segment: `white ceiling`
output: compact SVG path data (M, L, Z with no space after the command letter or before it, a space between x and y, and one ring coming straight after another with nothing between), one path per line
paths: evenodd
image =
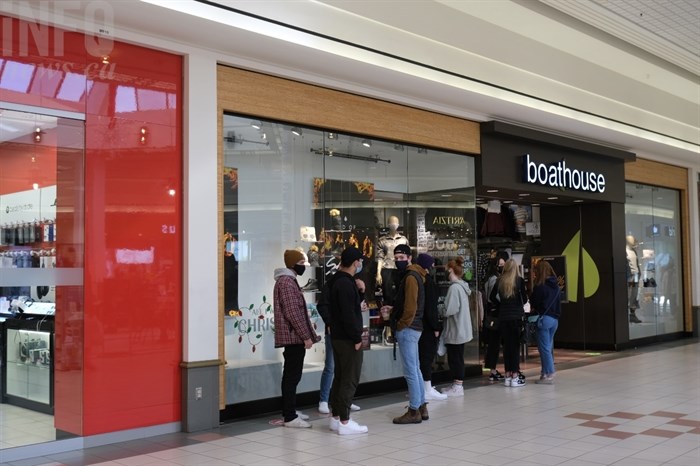
M184 54L214 55L218 62L277 75L479 121L498 119L631 151L642 156L700 168L700 72L697 31L698 2L687 0L642 1L622 0L505 0L493 1L437 0L362 2L351 0L323 0L211 1L125 0L108 4L112 14L111 34L117 39L140 43ZM47 2L31 0L20 3L39 8ZM81 24L74 18L66 17L66 24ZM635 17L641 4L644 21ZM79 2L84 9L92 2Z

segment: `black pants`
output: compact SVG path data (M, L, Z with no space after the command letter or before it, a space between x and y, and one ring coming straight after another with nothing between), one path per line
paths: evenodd
M446 344L447 359L449 367L453 380L464 380L464 344Z
M520 352L520 334L522 326L522 320L516 320L500 321L500 329L503 340L504 349L503 349L505 372L519 372Z
M306 352L304 345L291 345L285 346L283 352L284 362L281 386L283 407L282 414L284 418L284 422L289 422L293 420L297 417L296 410L296 388L301 379L304 359Z
M331 389L330 398L331 411L333 416L339 416L341 421L347 421L350 417L350 408L359 382L363 358L363 350L355 350L354 343L349 340L332 340L333 352L335 368L334 373L334 377Z
M435 337L434 331L430 330L424 330L419 340L419 358L420 368L424 381L431 381L432 373L432 364L436 354L438 342L438 337Z
M487 346L486 350L484 366L489 369L496 369L499 357L501 342L501 334L499 329L493 330L488 328L483 330L484 339Z

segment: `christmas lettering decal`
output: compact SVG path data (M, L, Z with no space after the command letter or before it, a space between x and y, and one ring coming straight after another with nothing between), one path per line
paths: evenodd
M530 160L530 154L523 155L523 181L527 183L560 188L603 193L606 186L605 176L594 172L568 168L565 160L552 164L537 163Z

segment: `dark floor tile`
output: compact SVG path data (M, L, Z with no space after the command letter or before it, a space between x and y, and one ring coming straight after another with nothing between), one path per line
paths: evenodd
M648 429L648 430L641 432L640 435L646 435L655 436L659 437L672 438L682 435L682 432L671 431L660 429Z
M592 420L579 424L581 426L593 428L604 429L608 429L619 426L617 424Z
M627 419L632 419L630 420L638 419L645 416L646 415L641 414L626 412L618 412L620 411L613 413L608 415L608 417L613 417Z
M605 430L598 432L594 433L593 435L611 438L624 440L637 434L632 433L619 431L609 430Z
M566 416L564 417L570 418L588 420L594 420L599 418L603 416L585 413L582 413L576 412L578 413L573 413Z

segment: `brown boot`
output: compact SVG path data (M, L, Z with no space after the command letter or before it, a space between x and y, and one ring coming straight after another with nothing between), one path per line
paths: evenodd
M422 420L425 421L429 420L429 415L427 407L428 402L422 404L419 408L419 412Z
M393 424L414 424L421 423L422 421L421 415L419 411L414 409L409 408L406 413L399 417L393 419Z

